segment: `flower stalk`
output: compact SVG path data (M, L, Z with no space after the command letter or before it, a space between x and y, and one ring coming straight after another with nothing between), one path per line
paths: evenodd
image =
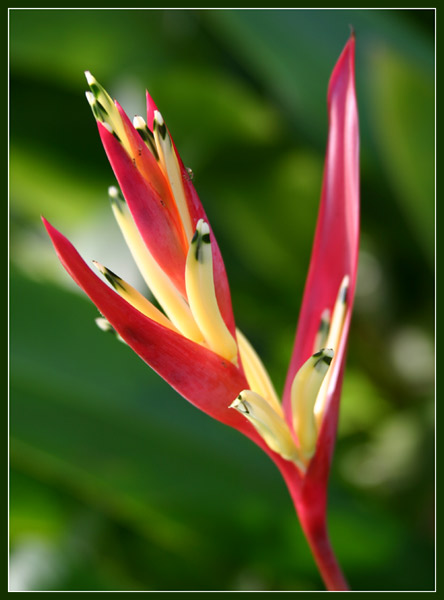
M147 121L137 115L132 122L120 107L89 72L85 73L90 90L85 94L97 123L99 134L119 185L109 188L112 210L133 257L160 309L107 267L93 261L105 281L95 275L68 240L43 218L44 224L64 268L100 310L99 327L113 331L178 392L202 411L243 433L267 453L279 469L287 485L304 532L327 589L340 590L349 589L330 545L326 526L327 486L335 439L346 350L356 279L359 231L359 138L354 76L355 35L351 36L334 68L328 90L329 132L320 207L310 265L282 403L259 356L235 323L224 265L216 239L193 185L190 170L185 167L163 118L147 92Z

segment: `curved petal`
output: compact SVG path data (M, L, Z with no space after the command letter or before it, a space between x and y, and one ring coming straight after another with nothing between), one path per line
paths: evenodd
M329 131L321 201L310 265L301 308L293 353L288 373L284 395L284 409L288 419L290 415L290 390L295 374L313 351L313 346L324 309L334 307L337 294L344 276L349 275L350 285L347 298L347 311L340 345L337 349L329 386L327 403L319 440L317 456L313 459L307 474L320 468L320 451L324 454L322 462L329 462L333 448L346 345L357 272L359 233L359 136L354 71L355 38L352 34L333 71L328 88ZM328 464L322 466L324 478Z

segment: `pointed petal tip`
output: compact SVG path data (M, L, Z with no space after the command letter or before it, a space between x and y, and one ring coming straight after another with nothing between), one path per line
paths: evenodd
M90 85L95 84L96 80L89 70L86 70L84 73L85 77L89 86Z
M52 237L51 232L53 228L51 225L43 215L40 216L41 220L45 228L47 233L52 240Z
M229 408L235 408L241 411L241 412L245 412L244 406L242 403L242 391L228 407Z
M71 244L60 231L53 226L42 216L42 221L45 227L48 234L57 250L58 242Z
M151 132L153 129L154 111L158 109L153 99L149 93L147 89L146 91L146 95L147 113L147 125Z
M136 129L142 129L146 127L146 123L144 119L139 115L135 115L133 119L133 125L135 128Z
M103 144L105 145L107 136L112 136L117 141L125 152L121 139L117 133L109 123L105 121L102 121L96 118L96 121L101 139Z
M119 201L123 202L125 201L123 196L121 192L117 186L113 185L108 187L108 194L109 198L113 201Z
M85 95L90 106L94 106L93 105L95 101L95 100L94 96L91 91L87 90L89 91L85 91Z
M210 233L210 228L208 223L202 218L200 219L199 219L196 225L195 234L193 235L198 235L202 236L207 235Z
M155 111L154 109L154 119L158 125L162 127L164 124L164 120L160 112L156 109Z
M42 221L47 233L58 254L57 248L58 242L61 241L61 242L65 241L65 236L57 229L48 221L42 216Z
M126 203L125 199L119 188L115 186L108 186L108 195L112 209L116 208L121 214L123 212L123 208Z
M42 214L41 219L49 235L51 236L51 232L55 232L57 231Z
M148 90L146 90L146 96L147 106L150 107L151 107L152 111L157 110L157 107L153 99Z
M105 269L105 268L102 264L95 260L92 260L92 262L97 269L102 273L104 273Z
M354 78L354 67L355 45L356 38L354 28L350 25L351 31L350 36L341 53L334 67L330 78L329 87L331 88L333 84L338 78L343 69L347 69L349 72L352 78Z

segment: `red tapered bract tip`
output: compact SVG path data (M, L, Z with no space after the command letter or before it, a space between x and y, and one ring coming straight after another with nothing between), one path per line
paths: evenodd
M153 130L154 116L154 112L158 110L156 105L154 101L150 95L148 91L146 91L147 113L147 125L151 132Z

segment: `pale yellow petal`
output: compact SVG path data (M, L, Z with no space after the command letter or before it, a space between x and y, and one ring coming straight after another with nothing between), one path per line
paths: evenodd
M293 428L298 440L300 451L305 460L309 460L315 452L318 432L314 411L315 402L333 357L333 351L330 349L323 349L316 353L305 362L296 374L291 387L291 401Z
M197 225L196 232L192 240L187 257L186 263L185 278L187 297L194 318L201 331L208 346L212 351L235 363L237 359L237 344L227 327L220 312L215 292L213 273L213 265L209 225L201 219Z
M296 463L300 462L300 458L298 450L294 442L287 424L281 416L276 413L276 412L264 398L252 390L243 390L230 406L245 416L252 424L271 449L279 454L285 459L295 461Z
M203 342L203 336L194 319L187 302L177 290L172 282L159 266L147 248L135 224L127 205L115 187L110 187L109 192L112 203L113 213L136 263L147 285L175 327L186 337L198 343Z
M177 330L168 318L145 297L132 286L107 268L96 261L93 261L94 264L110 283L119 295L135 308L146 316L160 324L176 332Z
M131 148L121 116L114 102L108 93L87 70L85 74L91 92L86 92L86 96L96 119L107 125L111 131L119 140L127 152L131 155Z
M326 347L332 348L336 354L341 340L345 318L347 310L347 297L349 286L349 277L345 276L341 283L333 311L328 336L326 342ZM329 372L323 383L316 402L314 410L318 428L320 428L326 404L328 388L333 368L330 368Z
M282 407L272 382L261 360L253 347L241 331L237 328L236 332L240 356L247 380L251 389L261 395L274 409L283 418Z

